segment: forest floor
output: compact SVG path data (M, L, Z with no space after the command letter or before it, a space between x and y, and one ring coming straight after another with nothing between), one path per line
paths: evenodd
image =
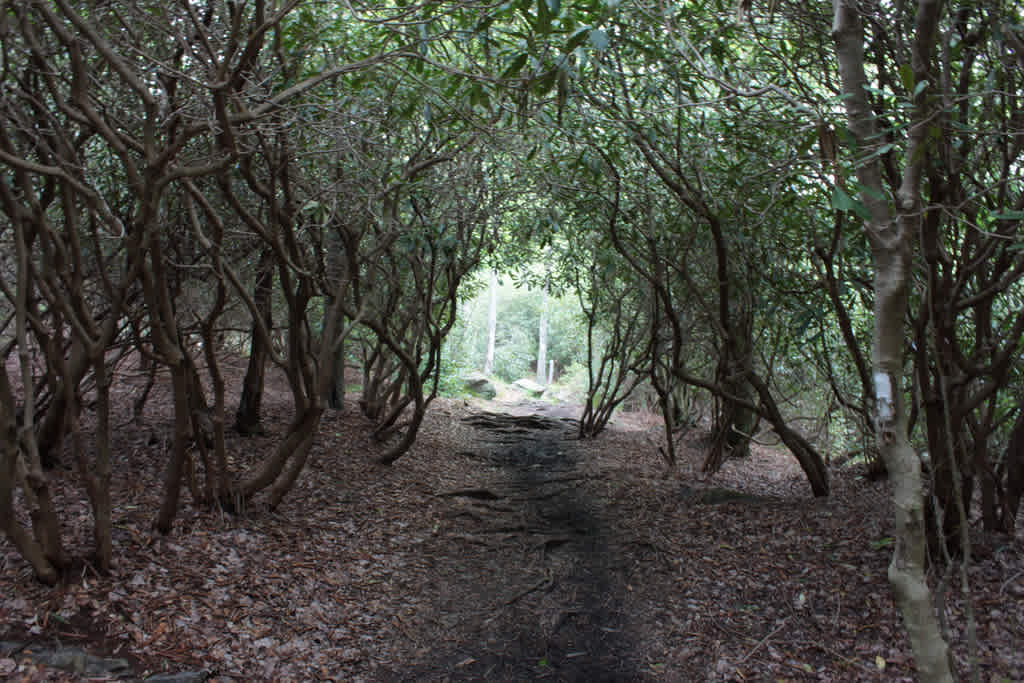
M194 506L186 493L172 535L151 532L172 423L165 394L152 396L143 424L124 425L115 432L115 571L102 577L83 562L56 588L40 586L7 540L0 541L0 640L21 644L0 654L0 675L15 680L97 680L30 663L29 651L58 643L101 657L124 659L136 678L157 672L206 671L214 680L459 681L579 681L914 680L911 653L890 596L885 572L892 549L888 484L864 480L855 469L833 471L831 496L815 500L794 460L784 449L756 445L750 458L728 462L713 478L700 477L702 434L695 429L682 443L678 476L664 477L657 424L626 415L595 440L575 440L573 408L532 402L435 401L414 449L390 468L370 464L382 447L369 439L369 427L355 406L326 415L311 460L293 491L275 513L256 507L236 516ZM977 660L984 682L1024 679L1024 537L980 537L969 570L978 637ZM70 548L79 557L89 553L90 509L71 469L53 472ZM266 437L230 437L230 454L239 466L274 447L289 418L286 389L275 383L265 400ZM966 674L965 603L955 573L941 593L957 660ZM134 386L129 379L119 385L125 407Z

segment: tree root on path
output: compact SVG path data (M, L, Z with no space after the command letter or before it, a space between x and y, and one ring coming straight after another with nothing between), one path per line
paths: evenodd
M550 569L547 569L544 577L526 589L521 591L504 602L504 606L510 606L527 595L542 588L549 588L554 586L554 580Z

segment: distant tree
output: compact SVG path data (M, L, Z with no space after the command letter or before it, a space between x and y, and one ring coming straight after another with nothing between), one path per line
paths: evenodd
M547 384L547 358L548 336L548 288L546 282L541 291L541 299L539 313L538 338L537 350L536 377L537 384L544 386Z
M498 274L496 270L492 270L491 273L489 289L489 299L487 325L487 338L484 364L482 369L484 373L490 375L494 370L494 358L497 326L498 292Z

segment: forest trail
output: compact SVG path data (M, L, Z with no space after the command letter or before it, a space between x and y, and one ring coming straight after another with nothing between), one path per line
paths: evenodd
M434 402L413 451L390 468L370 464L386 444L372 442L368 424L355 406L326 415L310 462L292 493L275 513L256 506L235 517L185 501L172 535L160 536L151 529L165 453L159 446L174 423L164 394L153 400L144 425L122 428L114 435L115 552L120 562L110 576L99 576L84 565L54 590L40 585L6 541L0 541L0 640L77 647L92 656L130 664L135 677L164 672L193 672L196 680L494 681L913 680L912 660L884 578L890 552L888 487L849 470L834 471L832 496L815 500L793 459L782 450L757 446L750 459L728 462L712 479L700 477L701 433L682 440L678 477L665 477L657 446L660 429L625 420L593 440L579 441L569 408L527 403L475 404L443 399ZM1024 543L1018 539L994 539L972 566L973 591L985 644L980 654L984 676L1024 681L1024 657L1015 645L1024 634ZM266 403L265 437L230 436L229 452L242 466L274 448L291 416L284 389ZM70 550L81 556L91 543L87 501L72 470L57 469L52 483L68 515ZM27 662L23 649L0 651L0 670L12 680L87 680ZM946 609L959 615L965 606L951 594ZM962 662L965 636L956 632L953 642Z
M568 417L551 417L519 409L516 414L481 412L462 419L481 433L478 448L463 454L492 472L485 483L438 492L451 503L446 514L459 523L451 533L455 542L484 547L490 555L483 564L463 563L453 575L458 579L443 594L470 596L481 608L447 630L450 647L431 653L432 660L395 675L396 680L520 680L609 681L645 679L622 613L626 587L612 576L619 564L601 502L587 497L581 483L586 477L574 439L579 425ZM442 614L459 612L443 602L437 606Z

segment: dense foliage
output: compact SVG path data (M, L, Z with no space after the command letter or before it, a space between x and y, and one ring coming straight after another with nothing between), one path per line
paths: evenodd
M924 507L933 560L963 552L970 542L963 522L978 490L985 528L1012 530L1024 485L1021 341L1024 336L1022 223L1024 219L1024 18L1012 3L834 3L834 10L805 3L590 1L328 3L284 0L118 3L32 0L0 3L0 333L5 369L0 375L0 526L45 582L53 582L68 559L45 469L66 456L76 462L93 506L100 567L111 565L109 385L123 367L168 371L173 382L175 425L157 528L170 532L184 482L195 500L236 511L258 496L278 506L302 471L323 413L344 401L346 364L362 371L360 406L393 462L410 448L428 405L451 375L484 366L487 308L466 289L494 268L525 287L502 290L493 373L508 381L532 373L539 354L588 378L582 436L595 436L637 385L654 392L664 420L666 465L674 466L674 440L701 403L711 419L707 471L744 452L761 425L769 425L799 461L816 496L828 493L828 463L851 456L914 477L925 452L931 477ZM263 372L271 362L288 376L295 416L277 449L250 471L236 471L224 453L224 429L258 433ZM219 363L226 348L249 354L243 386L227 387ZM77 425L88 408L98 419L95 444L84 444ZM896 417L876 444L873 425ZM535 331L549 325L546 348Z

